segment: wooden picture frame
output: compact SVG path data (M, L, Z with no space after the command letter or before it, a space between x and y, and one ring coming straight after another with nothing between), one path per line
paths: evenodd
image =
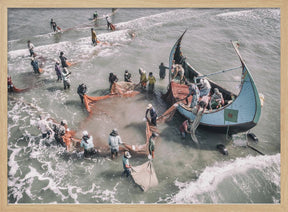
M207 0L182 0L178 1L174 0L158 1L148 0L144 1L140 0L126 0L122 1L116 0L105 1L101 0L73 0L69 1L63 0L52 1L46 0L0 0L0 6L1 16L0 21L1 25L0 56L1 79L0 88L0 112L1 116L0 129L1 144L0 155L0 205L0 211L6 212L15 211L89 211L93 210L102 211L159 211L232 211L288 211L288 186L287 181L288 171L287 167L288 163L287 151L288 147L287 141L288 137L287 108L288 103L287 99L288 63L288 2L285 0L273 0L269 1L263 0L248 1L238 0L233 1L229 0L221 0L217 1ZM281 204L241 204L237 205L229 204L196 204L177 204L173 205L169 204L158 205L154 204L125 204L121 205L103 204L74 204L62 205L64 204L50 205L46 204L40 205L36 205L8 204L7 195L7 89L6 85L7 71L7 50L8 8L53 8L55 7L64 8L154 8L237 8L241 7L254 8L280 8L281 14L281 109L281 182Z

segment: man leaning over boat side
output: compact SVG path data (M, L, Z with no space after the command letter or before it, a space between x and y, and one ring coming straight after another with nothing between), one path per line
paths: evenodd
M188 105L188 97L192 95L192 99L191 101L190 108L194 108L198 103L200 95L200 92L196 84L191 83L187 83L187 81L185 82L189 87L189 92L187 96L186 97L186 101Z

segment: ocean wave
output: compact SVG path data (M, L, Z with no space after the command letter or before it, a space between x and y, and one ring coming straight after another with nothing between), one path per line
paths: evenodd
M180 191L171 199L171 203L203 203L207 202L212 203L221 203L221 189L219 189L219 185L225 183L227 179L231 178L235 185L235 187L239 188L243 193L247 192L247 188L251 189L251 184L256 184L259 179L253 179L253 181L237 180L237 176L241 176L245 179L245 175L248 175L249 170L257 170L261 172L264 176L264 178L272 184L274 184L278 187L280 187L280 154L270 156L257 156L255 157L249 156L245 158L237 158L236 160L225 162L218 162L211 166L205 168L197 180L189 183L183 183L176 181L175 185L179 187ZM209 197L208 201L205 196L208 194ZM259 184L259 188L263 185Z

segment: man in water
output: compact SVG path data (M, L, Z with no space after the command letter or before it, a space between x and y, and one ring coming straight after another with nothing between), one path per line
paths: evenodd
M118 81L118 80L117 76L112 73L109 74L110 89L110 93L113 94L114 92L113 90L112 92L112 87L114 83Z
M157 114L153 106L151 105L153 104L148 104L148 105L145 116L146 120L150 121L149 120L148 117L148 113L150 113L151 123L153 126L157 126Z
M67 59L64 55L63 57L64 53L65 52L60 52L60 56L59 56L61 63L62 67L65 68L63 67L68 67L67 60Z
M8 88L8 92L13 92L14 90L14 86L12 82L11 76L8 76L7 79Z
M57 59L55 65L55 70L57 77L57 81L61 80L60 81L62 80L62 76L60 67L60 63Z
M146 71L141 68L139 68L140 80L140 82L142 89L146 89L147 82L148 80L147 81Z
M48 123L41 114L39 117L40 119L37 124L38 124L38 128L41 132L42 133L42 137L43 139L47 137L49 140L50 136L51 132L52 134L52 130L49 126Z
M32 57L31 60L31 66L33 67L34 73L39 74L40 74L38 62L36 59L37 58Z
M169 67L166 67L162 61L161 64L159 66L159 75L160 79L164 79L166 75L166 69L169 69Z
M127 82L132 82L131 77L131 73L128 72L128 70L125 70L124 77L124 81Z
M50 24L51 30L52 28L55 33L57 30L57 25L55 21L51 18Z
M83 83L79 85L77 89L77 92L81 100L82 105L83 103L84 96L87 92L87 88L85 84Z
M96 33L92 27L91 29L92 43L94 46L97 45L97 38Z
M116 128L114 129L113 129L109 136L108 144L109 144L111 152L111 159L113 159L118 156L119 149L119 145L123 143Z
M191 128L193 121L189 119L187 120L186 120L181 124L180 129L179 129L183 140L184 139L185 139L187 133L191 134Z
M66 67L64 67L62 71L62 76L64 87L64 89L68 88L69 89L71 84L70 83L70 77L71 71L70 73Z
M148 78L148 82L149 82L148 86L148 90L151 94L152 92L153 94L155 85L156 81L156 78L154 77L152 72L150 72Z
M114 26L108 18L108 16L106 16L107 27L108 31L110 28L112 31L115 30Z
M30 56L31 58L34 54L34 47L35 47L31 42L29 39L27 42L28 49L29 49Z
M152 157L152 159L154 159L154 155L155 145L155 140L158 135L157 134L153 132L149 139L149 153Z
M67 126L67 122L66 120L62 120L60 124L61 125L54 123L53 125L54 137L55 139L61 146L66 147L65 141L64 143L62 136L63 137L65 135Z
M131 175L131 169L132 167L129 162L129 158L131 158L131 156L129 152L130 151L125 151L122 159L124 172L122 173L127 175L125 176L128 177Z
M87 131L83 131L82 136L83 134L82 139L80 145L82 147L84 147L84 156L85 158L93 155L94 154L95 154L94 144L93 141L93 137L90 135L89 135Z
M98 18L98 14L96 10L93 15L93 19L97 20L96 19Z

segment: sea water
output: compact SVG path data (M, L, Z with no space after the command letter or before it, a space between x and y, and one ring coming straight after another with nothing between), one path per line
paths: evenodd
M280 204L280 35L280 9L274 9L127 9L121 8L110 18L117 31L108 31L104 17L111 13L111 9L14 9L8 9L8 72L17 88L32 87L28 92L8 95L8 202L12 204L33 203L156 203L160 204L255 203ZM158 67L162 61L167 67L170 50L178 38L187 29L182 42L182 51L191 65L199 71L206 74L230 68L238 67L240 63L229 40L238 40L240 44L240 51L252 74L259 93L264 94L265 100L259 124L251 130L259 138L259 142L252 144L266 155L262 156L244 145L237 145L224 134L217 134L200 128L195 132L200 145L194 144L189 136L182 141L178 128L185 119L177 113L170 122L159 125L160 135L156 148L153 164L160 184L144 193L132 180L121 176L123 170L121 157L112 161L108 158L83 159L81 153L69 155L52 140L41 139L41 135L37 127L37 119L40 113L59 122L65 118L68 122L69 128L77 131L76 136L81 137L82 130L87 130L93 136L97 146L107 145L109 134L113 128L117 127L123 141L129 144L143 144L145 140L145 123L143 119L148 102L152 103L160 116L168 107L160 96L167 91L168 72L164 80L160 80ZM132 73L132 81L139 83L139 67L156 75L155 95L144 91L132 98L116 98L100 101L95 106L98 110L90 117L77 94L78 84L85 83L88 88L88 96L107 95L109 87L108 76L113 71L122 82L125 69ZM78 63L68 69L71 73L71 88L64 91L62 83L57 81L54 65L62 50L69 61ZM241 79L239 71L233 71L210 78L224 87L237 93ZM44 73L39 76L34 74L31 66L27 44L28 39L33 43ZM91 45L91 26L95 29L99 41L109 43L95 46ZM55 34L50 27L50 18L55 20L58 26L67 31ZM225 156L218 152L215 146L220 143L226 145L229 155ZM134 166L144 163L147 158L131 158L130 162ZM96 10L100 18L95 24L90 19Z

